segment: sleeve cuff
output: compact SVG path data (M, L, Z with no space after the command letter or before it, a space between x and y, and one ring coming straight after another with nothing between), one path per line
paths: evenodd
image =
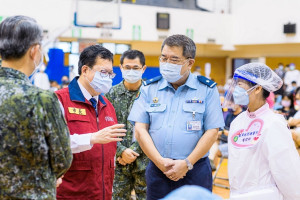
M88 134L79 134L81 135L76 134L70 135L71 145L72 153L78 153L89 150L94 146L90 144L91 135L93 134L89 133L86 133Z
M122 153L125 149L126 149L128 148L122 145L118 146L117 149L116 158L121 157ZM118 145L119 145L119 144L118 143Z

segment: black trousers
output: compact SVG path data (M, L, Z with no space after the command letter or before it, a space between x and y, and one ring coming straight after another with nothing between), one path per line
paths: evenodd
M166 176L151 160L146 169L147 196L147 200L156 200L160 199L164 197L172 191L184 185L196 185L201 186L211 191L212 191L212 173L210 163L208 157L200 159L198 162L196 162L192 170L187 172L186 176L182 179L178 180L177 182L173 181L166 177Z

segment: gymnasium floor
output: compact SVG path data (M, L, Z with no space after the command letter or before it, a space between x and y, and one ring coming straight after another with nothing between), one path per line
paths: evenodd
M218 187L214 186L213 189L213 193L216 194L224 199L229 199L229 193L230 193L229 189L225 189L221 187ZM217 176L221 177L228 178L227 165L228 163L226 158L222 163L221 165L218 173ZM215 183L216 183L229 186L229 185L228 181L224 180L216 179ZM214 175L214 172L213 173Z

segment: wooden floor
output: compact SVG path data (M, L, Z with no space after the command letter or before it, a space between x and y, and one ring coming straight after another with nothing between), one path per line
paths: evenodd
M230 191L229 189L221 188L223 187L218 187L214 186L213 189L213 193L223 198L224 199L229 199L229 195ZM224 159L218 172L217 176L221 177L228 178L227 165L228 164L227 159ZM229 186L229 185L228 181L224 180L216 179L215 182L216 183L224 185ZM214 175L214 172L213 173Z

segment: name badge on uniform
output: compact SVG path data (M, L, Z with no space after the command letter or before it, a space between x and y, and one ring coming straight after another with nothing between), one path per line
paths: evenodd
M201 121L188 121L187 124L187 131L197 131L201 130Z
M158 107L162 104L155 103L154 104L150 104L150 107Z
M194 98L190 100L186 100L186 103L201 103L201 104L205 101L200 100L195 97L196 98Z
M193 120L191 121L187 121L187 131L197 131L201 130L201 121L196 121L195 118L196 113L194 110L192 114L193 116Z
M70 114L85 115L86 115L86 110L85 109L70 107L68 107L68 110Z

